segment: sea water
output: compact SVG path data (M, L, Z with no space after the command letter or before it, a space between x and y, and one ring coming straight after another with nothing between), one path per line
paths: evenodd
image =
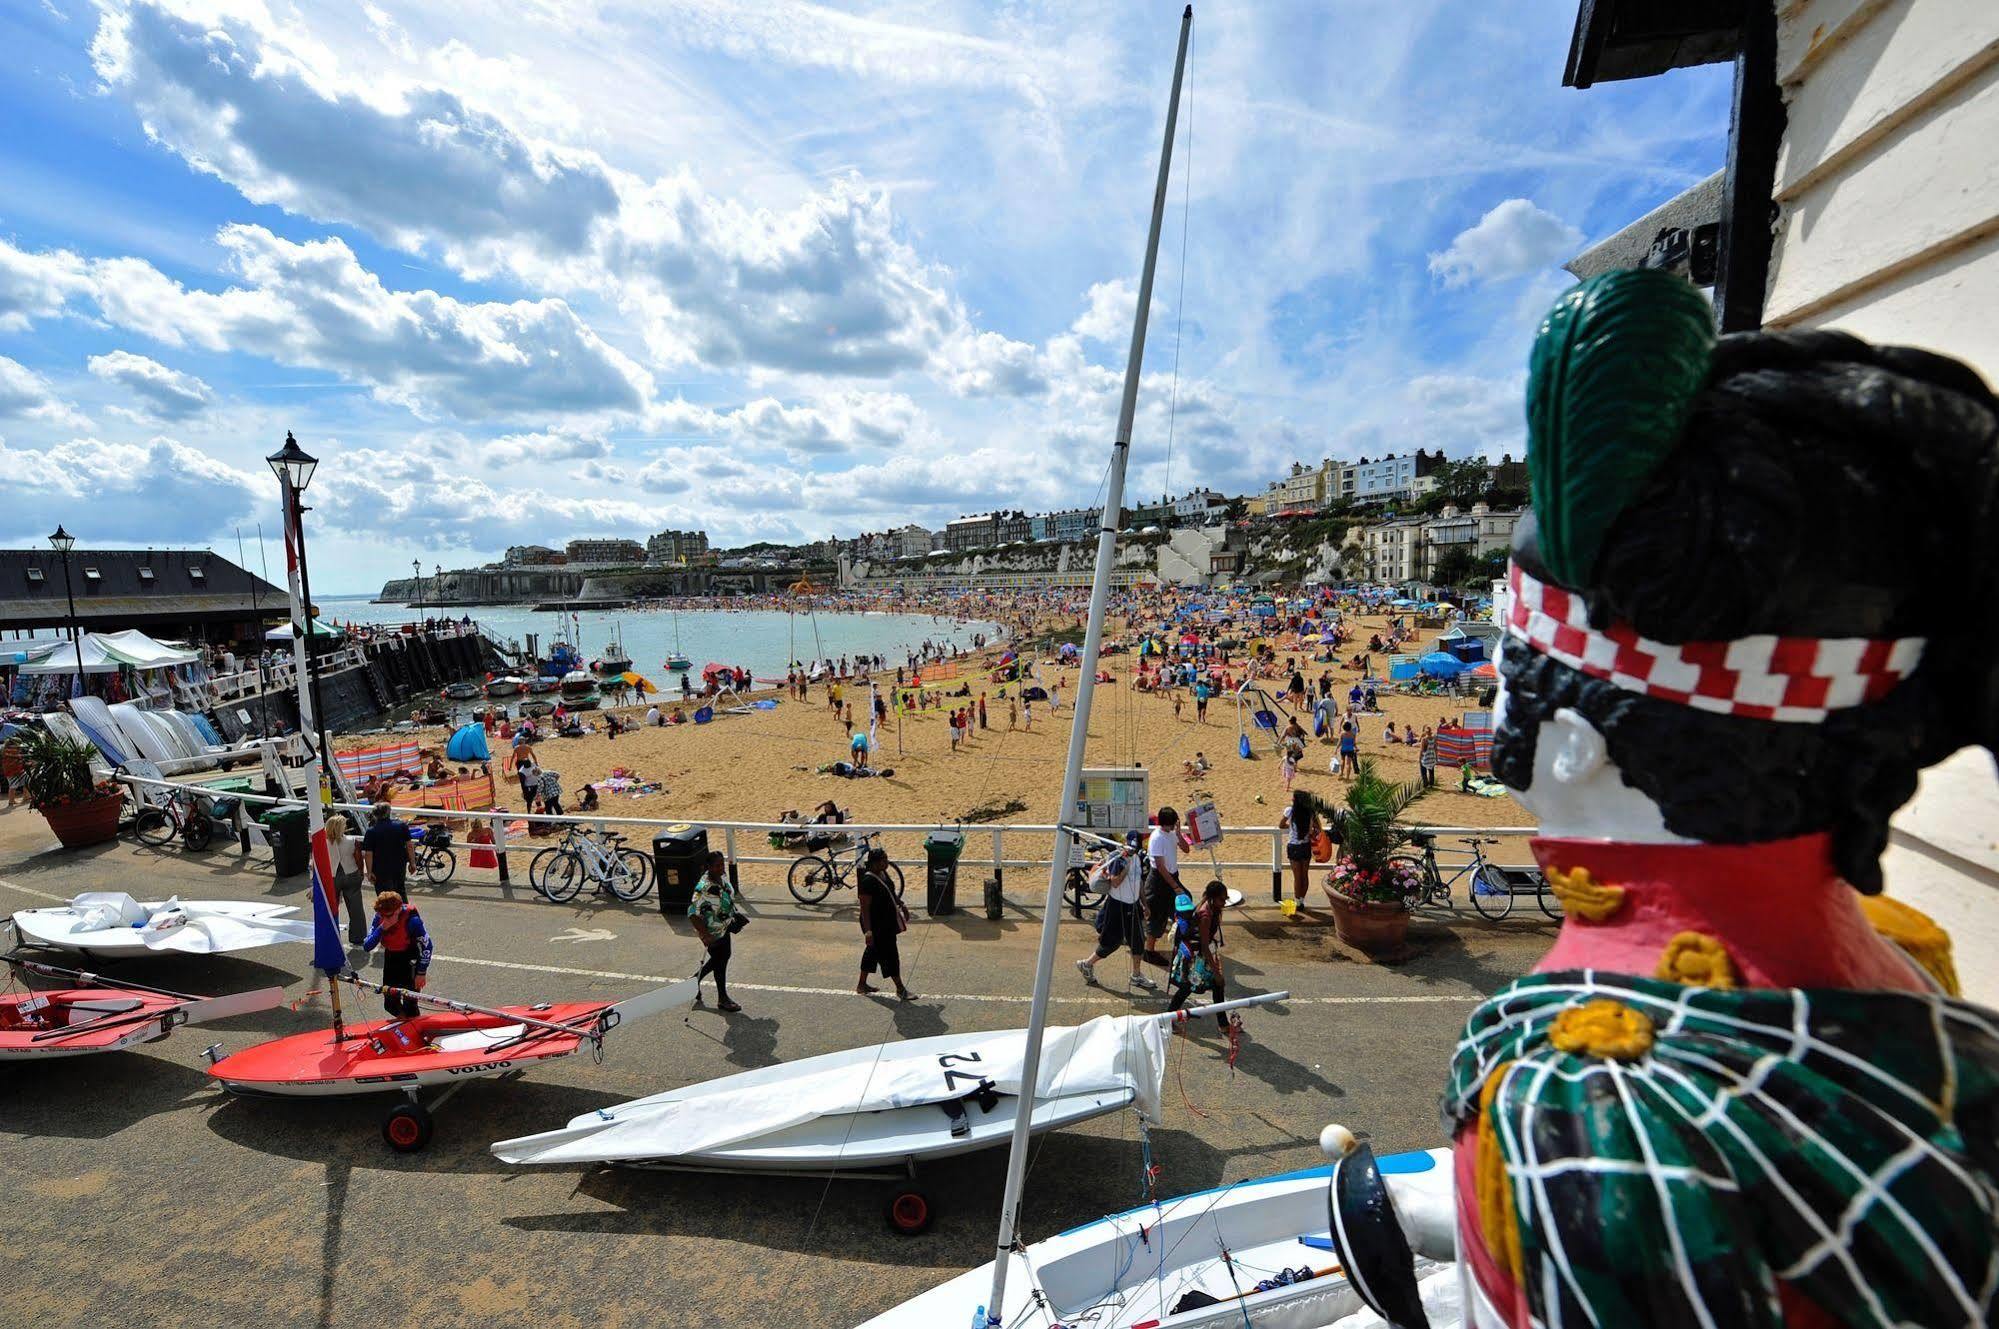
M678 613L679 652L692 663L694 677L709 662L748 668L757 677L782 679L790 662L880 653L892 669L924 645L970 648L976 634L995 641L1000 631L993 623L924 614L699 610ZM609 643L620 639L635 671L663 689L678 687L664 662L675 650L676 616L664 610L579 612L581 640L571 642L587 661L602 658ZM425 612L456 618L468 615L500 644L525 646L528 635L535 635L540 658L545 659L554 641L567 639L569 616L517 606L490 606ZM323 620L392 625L419 617L414 607L373 603L366 597L315 596Z

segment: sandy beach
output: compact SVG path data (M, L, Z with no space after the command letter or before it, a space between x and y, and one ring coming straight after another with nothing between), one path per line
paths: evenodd
M1055 820L1078 673L1044 658L1039 672L1063 700L1059 711L1035 705L1032 729L1008 726L1008 705L988 683L988 729L975 731L964 750L951 752L945 709L888 717L879 730L876 765L894 769L891 778L847 779L819 771L847 755L848 729L827 705L825 686L814 686L806 703L767 690L754 695L777 697L775 710L719 715L712 724L644 728L610 739L601 710L582 714L596 732L577 738L543 737L536 746L542 764L559 772L570 811L583 784L598 784L620 769L665 787L645 796L603 791L600 816L771 821L790 809L806 813L829 798L861 822L952 824L964 821L1045 824ZM1129 685L1136 657L1118 653L1103 660L1114 681L1097 688L1087 752L1089 766L1143 766L1151 772L1151 803L1185 807L1205 796L1215 800L1225 827L1273 826L1287 803L1280 763L1267 736L1252 731L1255 759L1238 757L1236 703L1230 696L1213 699L1204 725L1184 689L1177 717L1172 694L1135 692ZM1532 819L1511 797L1488 798L1456 791L1454 768L1444 767L1435 790L1410 807L1404 820L1448 826L1523 826ZM1391 781L1417 779L1416 751L1383 741L1382 716L1363 716L1359 750ZM1465 703L1384 692L1378 698L1385 717L1420 728L1456 716ZM1297 784L1328 800L1340 800L1348 782L1331 772L1336 746L1315 738L1300 769ZM517 785L504 770L507 742L494 736L494 767L502 808L523 810ZM858 726L864 723L866 686L847 686ZM1364 615L1353 622L1360 639L1384 628L1386 619ZM1190 779L1182 766L1201 752L1213 766L1206 775ZM448 730L419 731L426 752L442 749ZM1341 699L1359 674L1334 667L1335 692ZM960 677L984 678L968 658ZM337 741L343 750L380 740ZM618 712L636 722L643 706Z

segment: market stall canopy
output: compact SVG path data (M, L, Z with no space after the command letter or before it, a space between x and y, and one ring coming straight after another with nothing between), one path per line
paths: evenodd
M200 658L199 652L174 646L158 641L135 629L114 633L84 633L81 638L84 673L112 673L124 668L151 670L193 663ZM77 673L76 652L64 641L57 648L21 665L18 671L24 675L59 675Z
M318 637L337 638L345 635L344 631L316 618L312 621L309 635ZM289 641L293 639L293 625L289 621L264 633L266 641Z

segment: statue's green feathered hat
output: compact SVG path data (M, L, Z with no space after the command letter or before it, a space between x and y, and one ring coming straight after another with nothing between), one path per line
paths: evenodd
M1531 356L1527 392L1528 458L1536 556L1544 573L1571 589L1587 585L1608 531L1677 443L1694 397L1707 379L1715 336L1712 306L1696 288L1677 276L1654 270L1621 270L1593 277L1563 294L1539 327Z

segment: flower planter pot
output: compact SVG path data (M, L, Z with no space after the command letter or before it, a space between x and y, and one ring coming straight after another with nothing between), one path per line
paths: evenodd
M1375 958L1396 958L1406 952L1410 912L1399 905L1356 902L1334 891L1331 896L1336 934L1340 940Z
M74 801L42 809L42 814L64 848L77 848L104 842L116 838L123 795L112 793L84 801Z

